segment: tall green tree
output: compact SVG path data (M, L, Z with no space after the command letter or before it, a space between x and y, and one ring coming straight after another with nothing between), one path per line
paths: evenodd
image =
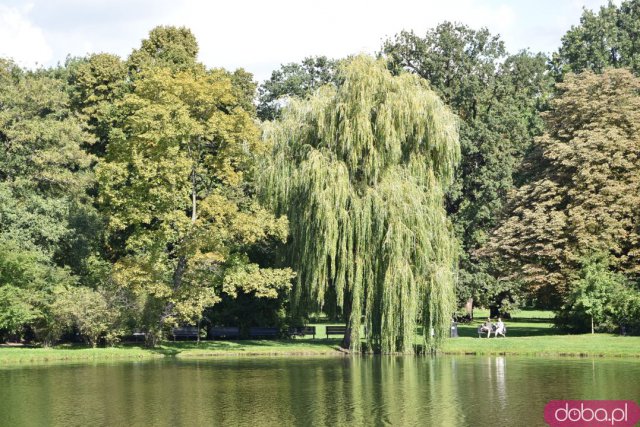
M588 70L600 73L608 67L618 68L623 67L630 68L636 75L640 75L640 0L625 0L618 5L611 0L597 12L585 9L580 20L580 24L571 28L562 38L562 44L557 53L554 54L552 63L555 71L559 77L568 72L578 73Z
M460 160L456 118L424 81L408 73L394 77L385 69L385 63L362 55L342 65L338 72L339 86L327 85L306 100L293 100L283 112L282 118L265 129L266 140L273 146L272 160L263 173L264 195L278 214L287 214L291 225L291 235L285 257L298 274L291 298L293 313L301 316L332 304L341 309L348 326L344 344L357 351L360 347L361 326L369 349L388 353L413 351L417 323L424 326L424 348L434 348L447 332L453 309L456 245L444 207L444 193L453 176L455 165Z
M640 79L624 69L607 69L601 76L588 71L578 75L569 74L558 87L559 95L552 102L550 112L545 116L549 130L536 141L536 156L531 160L533 180L517 189L506 209L508 215L492 236L483 252L505 260L503 276L517 278L524 282L528 291L542 300L557 303L569 292L571 279L576 275L586 249L610 254L613 270L636 278L640 272L640 137Z
M152 66L137 75L134 92L127 95L116 105L122 120L120 126L112 130L105 158L97 170L100 186L99 201L108 215L113 244L124 244L115 267L116 281L139 296L144 305L142 321L149 331L151 344L159 337L163 326L197 322L204 308L217 302L221 291L232 295L238 288L267 297L276 296L278 289L287 287L292 274L290 270L262 268L250 262L246 253L249 245L271 239L283 240L287 233L287 219L274 217L245 195L245 174L251 171L252 156L262 150L254 118L244 109L235 95L231 76L223 70L206 71L201 67L180 71Z
M128 79L126 64L117 56L104 53L90 55L86 58L78 59L74 61L68 61L66 65L70 92L71 108L77 112L87 126L87 130L93 134L95 138L87 148L92 153L101 157L104 153L108 142L110 129L113 125L113 114L111 110L112 105L129 90Z
M260 120L272 120L279 117L282 108L286 102L286 98L290 97L305 98L320 87L326 84L335 82L338 62L323 56L305 58L299 63L290 63L282 65L278 70L273 71L271 77L259 87L259 92L257 112Z
M141 47L133 51L128 59L127 64L131 72L134 74L150 67L162 67L180 71L187 70L193 68L203 68L203 66L197 62L197 56L199 49L196 38L190 30L186 27L164 26L158 26L151 30L148 37L142 40Z
M71 111L66 82L43 71L26 72L8 61L0 60L0 187L0 287L4 288L0 296L5 313L14 313L17 317L11 322L5 319L4 324L10 332L19 333L20 326L29 326L38 333L39 337L46 340L51 330L47 312L54 288L60 285L76 285L84 273L90 255L85 243L90 240L91 227L82 225L90 222L93 212L89 190L94 182L91 166L94 158L82 148L93 138L85 130L82 121Z
M543 123L537 112L545 109L552 85L552 79L547 72L545 56L524 51L513 55L508 54L501 39L484 28L476 30L464 25L444 22L422 36L404 31L384 43L383 52L389 59L389 66L393 71L405 70L418 75L427 80L432 88L460 118L460 137L462 160L447 196L447 210L454 224L457 237L461 241L460 272L457 291L459 304L471 298L496 308L516 294L517 284L498 280L493 277L494 266L474 256L474 251L485 242L491 229L496 226L509 191L524 177L521 173L522 159L530 147L534 136L542 133Z
M577 277L571 281L569 293L556 319L556 323L561 327L578 332L584 332L589 331L593 334L597 330L611 332L615 332L619 326L618 320L622 317L618 311L619 306L617 302L621 297L627 297L634 290L625 288L625 277L619 273L611 271L608 259L609 255L605 253L591 253L581 259Z

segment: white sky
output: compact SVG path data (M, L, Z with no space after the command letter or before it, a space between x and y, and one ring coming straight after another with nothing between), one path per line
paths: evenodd
M368 0L270 0L36 0L30 1L0 0L0 56L11 57L23 66L52 65L63 61L68 54L78 56L96 52L111 52L125 58L156 25L183 25L189 27L197 37L200 48L199 59L210 67L243 68L253 73L258 80L264 80L282 63L299 61L307 56L324 55L335 58L361 52L374 53L380 49L382 41L404 29L413 30L420 34L445 20L461 22L476 28L487 26L492 33L501 35L511 52L530 47L532 51L554 52L560 44L560 37L573 25L578 24L583 7L596 10L607 0Z

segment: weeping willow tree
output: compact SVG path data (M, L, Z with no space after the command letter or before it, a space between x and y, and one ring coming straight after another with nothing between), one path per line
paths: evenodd
M291 296L292 313L298 317L334 304L347 321L346 345L356 352L360 350L362 330L368 349L385 353L413 353L417 324L424 325L422 349L434 349L447 331L454 305L456 246L443 204L445 189L451 180L460 155L456 119L423 79L411 75L392 76L381 62L367 56L358 56L344 63L339 72L339 84L322 87L309 99L291 101L278 121L266 124L264 136L274 149L262 179L264 198L276 212L288 215L290 222L290 239L285 249L287 262L299 272Z

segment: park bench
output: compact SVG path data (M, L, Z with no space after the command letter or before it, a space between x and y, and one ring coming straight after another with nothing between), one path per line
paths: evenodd
M240 327L212 327L209 331L209 337L213 339L220 338L238 338L240 334Z
M189 326L190 327L185 327L173 328L172 333L174 341L179 338L193 338L197 339L199 336L199 328L194 326L193 327Z
M144 341L146 338L146 334L145 332L141 332L137 331L132 333L132 337L134 341Z
M279 328L273 327L251 327L249 330L249 336L252 338L261 337L276 338L279 334Z
M326 334L328 339L330 335L344 335L346 332L346 326L326 326Z
M130 343L139 342L144 342L146 338L146 333L142 332L136 331L128 335L126 335L122 337L121 341L124 342Z
M482 336L482 334L486 334L486 331L483 330L483 324L479 325L477 329L478 337L481 338Z
M314 326L302 326L298 327L293 327L289 328L289 334L292 336L298 336L313 335L313 339L315 339L316 331L316 327Z
M483 330L482 331L483 325L479 325L477 329L479 339L480 338L481 338L483 334L486 334L487 332ZM503 331L501 335L502 335L505 337L506 337L507 329L506 324L503 328ZM494 325L492 325L492 331L490 332L494 333L494 337L495 336L496 326Z

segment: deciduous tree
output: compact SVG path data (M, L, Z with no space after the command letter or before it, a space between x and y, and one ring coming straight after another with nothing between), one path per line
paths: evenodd
M126 95L117 106L122 120L120 126L112 130L106 156L97 171L100 184L99 200L109 217L109 226L115 242L124 241L124 249L115 267L116 280L144 299L146 324L152 340L157 339L163 326L196 322L204 308L215 304L221 291L232 292L238 286L263 296L273 296L277 289L286 288L292 275L291 270L263 269L250 263L244 254L250 245L269 239L281 240L287 238L286 218L275 218L244 194L245 172L250 172L253 155L264 151L253 117L244 109L235 95L231 76L223 70L205 71L202 67L180 71L153 66L137 75L134 92Z
M599 73L603 72L607 67L623 67L630 68L636 75L640 74L640 0L625 0L618 5L611 0L597 12L585 9L580 20L580 24L571 28L562 38L562 45L556 54L554 54L552 63L558 76L568 72L578 73L589 70Z
M607 69L601 76L588 71L579 75L567 74L564 83L558 85L559 96L553 100L551 111L545 116L549 130L536 141L537 157L532 161L534 180L515 191L506 210L508 217L496 230L483 252L500 257L507 262L504 273L525 282L527 289L543 300L559 302L559 297L566 295L571 279L579 269L579 261L587 249L603 252L611 256L613 270L636 277L640 272L640 137L640 80L625 69Z
M497 308L505 301L516 302L518 283L498 281L494 278L493 265L475 257L474 251L484 243L491 229L496 226L508 192L525 177L521 174L521 163L532 142L534 136L542 133L543 124L537 112L544 109L551 90L552 80L546 70L546 56L525 51L512 55L508 54L501 39L485 28L476 30L461 24L445 22L421 35L404 31L384 43L383 52L389 57L389 66L393 71L405 70L418 75L427 80L430 86L461 119L460 134L462 160L447 196L447 210L454 224L457 236L461 243L460 270L457 291L460 305L472 297L478 302Z
M306 100L292 100L279 120L265 131L266 141L273 146L272 160L263 173L264 195L277 212L289 215L291 235L285 257L298 274L291 298L294 312L300 316L334 303L341 309L348 326L344 345L356 350L360 348L361 326L369 349L388 353L413 351L417 323L424 326L424 347L433 349L448 331L453 309L456 245L444 207L444 193L452 178L459 154L456 118L423 80L407 73L394 77L385 69L385 63L362 55L341 66L338 75L339 86L327 85Z

